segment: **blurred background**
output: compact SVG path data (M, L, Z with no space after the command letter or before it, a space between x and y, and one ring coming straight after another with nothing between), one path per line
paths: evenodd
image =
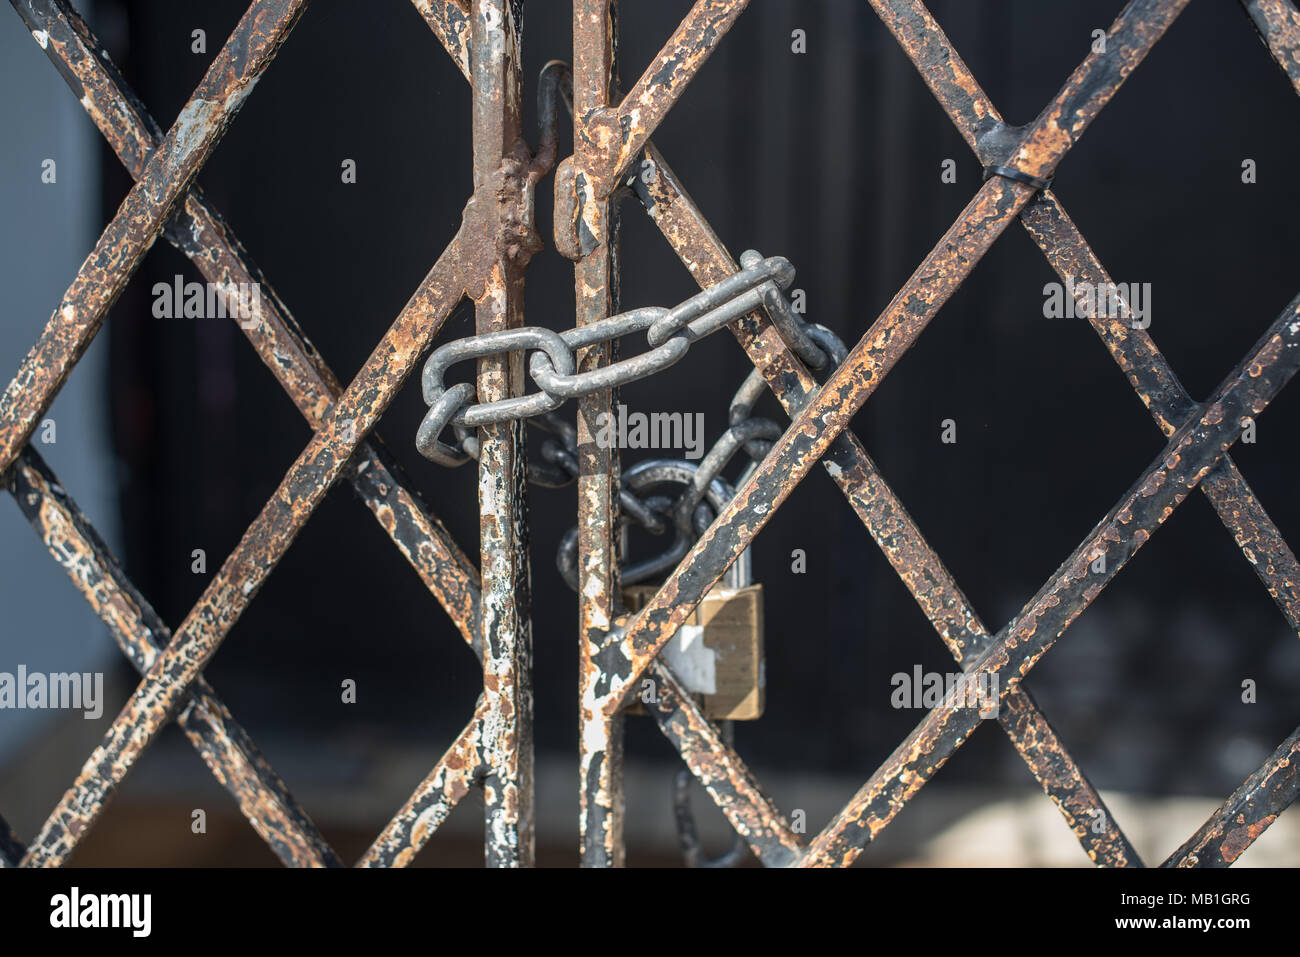
M790 258L812 319L855 343L980 186L981 168L890 35L862 0L754 0L653 138L727 246ZM406 0L314 0L198 179L342 382L350 380L454 233L471 186L468 84ZM854 419L854 430L992 631L1013 616L1162 449L1160 432L1086 321L1043 318L1043 285L1057 278L1022 228L1013 225ZM1300 104L1236 3L1192 3L1060 167L1054 189L1116 281L1152 283L1151 334L1195 399L1207 397L1297 292ZM1203 496L1192 496L1035 669L1027 685L1145 859L1154 864L1176 849L1296 726L1300 646ZM467 721L480 688L478 668L448 619L347 484L335 487L209 665L207 677L346 860L359 856ZM179 624L311 436L307 426L232 322L153 318L152 284L202 277L163 242L147 258L52 410L58 442L39 449L170 627ZM781 809L805 808L811 831L828 821L923 716L889 706L894 672L954 670L942 643L827 476L816 469L768 524L751 553L766 599L767 713L737 727L737 746ZM1 366L15 370L131 182L17 16L0 17ZM106 670L110 693L100 721L54 712L0 711L0 810L22 838L34 834L135 686L137 678L13 505L0 508L0 671ZM1002 733L982 727L860 859L871 864L1085 864L1089 863ZM178 732L170 728L142 759L73 864L271 864L275 861ZM534 611L539 864L577 863L577 602L555 569L555 548L577 514L574 488L530 490ZM932 11L1009 123L1031 121L1120 11L1120 0L933 0ZM241 1L98 0L78 7L156 119L169 126L245 8ZM703 412L708 444L726 428L727 403L749 368L731 336L702 341L679 366L622 391L631 410ZM628 719L629 864L678 864L670 800L676 756L647 717ZM412 445L424 406L413 378L376 430L468 554L477 556L476 473L426 463ZM1234 447L1235 459L1286 538L1300 536L1300 500L1294 493L1300 388L1290 389L1258 419L1258 443ZM697 288L648 218L624 205L622 307L677 304ZM551 248L550 178L538 188L538 226L548 245L528 270L526 322L559 330L573 325L573 267ZM548 59L572 59L569 3L531 0L523 24L528 136L536 141L535 77ZM692 4L689 0L623 0L622 79L630 86ZM481 801L471 793L418 859L424 865L481 863ZM1300 864L1300 830L1292 810L1258 841L1242 863ZM727 846L726 823L700 790L694 800L707 851ZM472 333L472 310L460 309L439 341ZM207 810L208 834L191 834L191 809ZM357 681L357 703L340 703L340 681ZM791 574L791 550L806 550L807 573ZM57 159L57 183L41 183L43 159ZM957 444L940 442L942 420L956 420ZM340 182L343 160L356 160L356 183ZM806 30L807 53L791 52L794 29ZM206 30L207 53L192 53L193 30ZM1256 161L1257 183L1242 183L1243 160ZM1244 680L1257 682L1257 703L1242 703ZM191 571L197 548L207 553L207 573ZM940 181L946 159L955 160L956 183ZM758 411L787 421L768 396Z

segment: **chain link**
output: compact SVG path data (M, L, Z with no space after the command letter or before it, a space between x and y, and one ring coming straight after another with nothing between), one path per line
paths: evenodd
M567 401L631 383L674 365L684 357L691 344L756 309L764 309L795 352L813 369L823 369L830 359L819 343L828 331L804 322L796 315L783 292L794 280L794 267L783 257L765 258L751 249L741 256L742 269L673 308L643 307L560 333L540 327L524 327L466 337L440 346L427 359L422 376L423 398L429 409L417 431L416 446L423 456L447 466L458 466L472 459L462 434L453 446L440 438L449 425L464 429L545 415ZM451 366L463 361L515 352L531 353L527 369L539 392L486 403L476 403L475 387L469 383L447 386L444 377ZM651 348L642 353L584 373L575 373L577 349L612 341L643 331Z
M749 461L737 480L740 485L757 466L784 431L776 421L752 415L753 406L768 387L760 371L755 368L730 400L728 415L729 427L700 460L651 459L639 462L622 472L619 494L622 527L637 526L656 536L672 531L672 542L661 554L621 567L622 583L635 584L650 580L676 565L733 495L733 487L721 474L742 449ZM552 434L541 443L541 457L547 462L562 463L568 485L578 477L575 429L552 414L532 422ZM557 566L569 588L578 591L578 528L574 527L564 536L557 551ZM847 356L846 346L831 330L809 323L806 327L830 360L822 372L827 374ZM745 551L729 572L729 583L735 588L747 577L748 555ZM666 486L677 486L676 495L643 494Z
M561 333L533 326L467 337L441 346L426 361L421 382L428 411L417 434L416 447L429 459L454 467L479 458L477 426L523 418L545 435L527 462L527 480L534 485L557 488L574 483L579 475L577 429L552 411L563 402L644 378L681 360L692 342L757 309L765 310L794 352L818 373L826 375L848 354L844 343L829 328L799 319L783 292L794 279L794 268L782 257L765 258L751 249L741 256L742 270L671 309L647 306ZM672 568L686 553L733 494L733 487L720 475L741 449L750 461L739 481L755 468L784 430L774 421L752 416L753 406L768 388L758 369L752 371L730 401L727 429L700 461L656 459L639 462L622 473L619 491L622 544L631 525L658 537L672 533L672 542L658 555L621 567L623 584L643 583ZM445 385L445 372L457 362L516 351L533 352L528 368L540 392L477 405L473 383ZM644 331L651 348L643 354L576 375L576 349L613 340ZM568 586L577 591L578 528L572 527L557 549L557 566ZM738 582L747 578L747 551L728 574ZM450 424L457 439L453 446L439 437ZM647 493L673 485L679 490L673 495Z

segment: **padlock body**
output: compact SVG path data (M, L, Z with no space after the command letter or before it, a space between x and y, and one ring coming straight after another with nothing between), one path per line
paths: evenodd
M727 588L720 583L707 593L695 611L663 649L661 656L684 686L700 701L705 714L714 720L753 720L761 716L765 705L765 672L762 586L757 584L742 588ZM623 588L623 598L626 609L633 614L644 606L656 592L658 585L637 585ZM626 709L631 713L646 713L640 702Z

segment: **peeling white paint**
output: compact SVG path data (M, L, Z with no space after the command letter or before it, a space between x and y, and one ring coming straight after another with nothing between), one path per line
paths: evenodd
M186 104L172 127L176 149L181 155L191 152L201 140L209 108L212 104L207 100L195 99Z
M598 720L584 722L582 739L585 751L589 754L593 754L597 752L603 752L609 743L603 733L603 723Z

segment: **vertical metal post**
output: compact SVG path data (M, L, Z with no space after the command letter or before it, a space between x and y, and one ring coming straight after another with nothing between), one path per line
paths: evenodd
M480 740L485 768L485 859L488 867L532 866L534 856L531 637L523 424L516 421L480 428L479 512L480 516L485 709ZM527 154L521 140L519 34L516 5L509 0L473 0L471 62L474 83L473 136L476 201L531 212L531 186L526 178ZM494 251L481 291L475 289L476 331L481 334L522 325L523 272L528 256L506 235L507 221L501 217L497 236L475 237ZM479 399L486 402L523 393L522 354L480 359L477 386Z
M602 415L612 414L615 395L609 390L580 401L577 420L579 451L580 711L580 842L583 867L618 867L624 864L623 821L623 716L604 714L599 704L608 692L599 659L610 643L607 637L618 596L617 541L618 534L617 489L619 462L617 448L600 448L596 441ZM575 176L582 255L576 266L576 309L578 326L608 317L616 308L618 224L615 203L596 194L594 171L602 168L610 144L599 142L591 122L593 114L608 108L616 90L617 0L574 0L574 62ZM614 358L608 344L584 349L577 363L580 372L606 364Z

